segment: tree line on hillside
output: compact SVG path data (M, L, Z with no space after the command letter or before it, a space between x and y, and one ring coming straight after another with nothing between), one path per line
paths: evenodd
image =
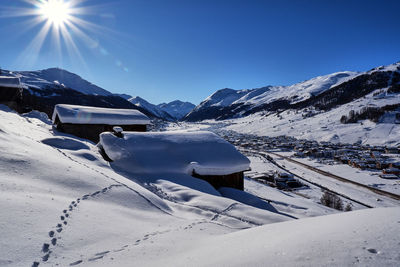
M340 122L344 124L349 123L356 123L361 120L365 120L367 119L372 121L376 123L380 121L379 120L385 113L398 110L400 108L400 104L396 104L392 105L388 105L381 107L363 107L359 112L353 111L355 110L350 110L348 115L343 115L340 120ZM396 118L400 120L400 112L396 114Z

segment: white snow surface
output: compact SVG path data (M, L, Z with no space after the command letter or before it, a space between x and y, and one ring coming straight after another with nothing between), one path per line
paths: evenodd
M398 239L400 208L385 208L364 210L296 220L280 211L285 207L285 213L296 214L307 208L313 216L328 214L328 209L310 201L259 184L251 186L251 192L258 195L265 193L280 205L262 203L251 194L223 188L219 193L204 181L186 175L184 180L175 175L159 173L153 176L136 176L120 172L103 160L94 143L52 130L51 122L42 113L34 112L21 116L0 104L0 266L34 266L35 261L41 266L261 266L291 266L295 265L312 266L378 266L398 266L400 245ZM308 215L302 211L302 217Z
M400 221L400 208L383 208L381 209L357 211L348 213L324 216L268 225L238 232L228 235L218 236L195 248L180 255L181 260L176 266L348 266L352 265L359 266L399 266L400 256L395 250L398 246L398 232ZM162 259L158 262L168 262L173 256Z
M57 116L62 123L87 124L96 124L119 125L131 125L133 124L146 125L150 124L150 119L145 115L138 110L130 109L118 109L104 108L84 106L61 104L57 104L54 109L52 119L54 123Z
M145 133L129 132L125 132L123 138L119 138L110 133L102 133L100 136L100 143L109 157L113 160L113 164L126 171L132 173L178 173L191 175L193 171L201 175L226 175L247 170L249 169L250 161L244 156L231 144L215 134L210 132L200 131L198 132L173 131L169 132L149 132Z

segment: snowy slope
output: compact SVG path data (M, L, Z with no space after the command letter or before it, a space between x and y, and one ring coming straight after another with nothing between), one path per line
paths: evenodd
M158 117L171 121L176 120L172 116L160 108L156 105L150 103L144 99L138 96L128 99L128 101L135 105L144 109Z
M204 181L188 177L183 181L162 180L163 176L159 174L158 179L150 180L143 178L144 183L136 183L117 173L102 159L93 143L80 139L54 132L45 115L35 112L22 117L12 112L4 106L0 106L0 147L2 152L0 156L0 248L0 266L31 266L34 261L51 266L58 264L64 266L81 261L88 264L109 266L113 259L125 251L136 251L127 256L123 256L127 267L144 250L150 254L141 256L142 261L153 261L152 255L168 250L177 252L191 242L191 239L202 239L215 234L221 234L263 224L289 220L290 218L270 211L250 207L233 200L221 197L219 193ZM180 246L170 246L178 241L183 241Z
M88 95L100 95L107 96L112 95L112 93L89 82L85 80L79 76L75 74L62 69L56 68L49 68L49 69L34 71L24 71L14 72L21 80L26 85L34 88L43 89L49 86L54 87L54 85L62 85Z
M187 114L194 108L195 108L195 105L189 102L183 102L179 100L176 100L169 103L164 103L157 105L158 107L172 116L178 120L182 118Z
M204 181L189 177L169 177L161 172L150 176L130 176L122 172L117 172L102 159L93 143L54 131L45 115L34 111L21 117L4 106L0 106L0 253L0 266L215 266L296 265L319 266L324 265L397 266L400 247L397 236L400 218L399 208L365 210L328 216L297 220L278 211L272 204L259 200L250 194L232 189L217 191ZM270 187L272 200L282 203L289 201L285 211L294 214L299 205L305 205L313 216L328 213L327 209L307 200L295 201L300 196L283 194ZM260 193L258 187L252 186L251 192ZM222 196L233 196L236 200Z
M289 110L278 115L275 112L267 116L261 112L253 114L247 117L225 121L222 123L228 125L227 129L230 129L239 132L267 136L277 136L284 135L293 136L300 139L306 139L320 141L328 141L336 143L359 143L375 145L383 145L396 146L400 145L400 124L396 124L392 121L385 122L384 120L377 123L367 120L356 123L341 124L340 120L343 115L348 115L351 110L358 111L367 106L379 107L387 105L400 104L400 94L387 94L382 98L378 96L374 96L374 92L364 97L326 112L322 112L310 117L303 117L304 111Z
M253 108L279 100L286 100L290 103L295 103L306 100L312 96L318 95L330 89L359 75L357 72L353 72L345 71L317 77L307 81L302 82L289 86L270 86L254 89L235 90L226 88L218 91L207 98L197 106L185 117L188 119L195 118L198 113L207 113L208 108L222 108L232 106L232 108L240 106L246 106L246 110L249 110Z
M400 222L400 208L381 208L381 209L357 211L349 213L325 216L269 225L212 238L205 243L185 253L177 266L321 266L398 266L400 260L398 252L399 244L397 235ZM172 255L164 261L165 262L172 262Z

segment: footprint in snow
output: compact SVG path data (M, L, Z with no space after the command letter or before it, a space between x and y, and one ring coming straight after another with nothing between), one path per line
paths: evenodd
M49 237L53 237L55 233L54 231L50 231L49 233Z
M49 251L49 247L50 245L46 243L44 243L42 248L42 252L43 252L45 253Z
M111 251L103 251L105 252L96 253L95 256L102 256L103 254L103 256L109 253Z
M380 252L378 251L377 250L373 248L369 248L368 250L367 248L367 251L374 254L378 254Z
M52 238L51 242L53 246L55 246L57 242L57 239L56 238Z
M39 262L33 262L32 267L38 267L39 266Z
M98 191L90 195L92 196L92 197L97 195L98 194L102 192L100 191Z
M48 261L49 257L51 252L48 253L42 257L42 259L44 262Z
M69 264L69 266L74 266L79 264L83 262L82 260L79 260L75 262Z
M88 259L88 261L95 261L103 258L105 256L103 255L104 256L99 256Z

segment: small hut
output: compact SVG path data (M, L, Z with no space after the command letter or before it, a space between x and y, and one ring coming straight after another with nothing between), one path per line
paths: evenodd
M14 109L18 109L18 104L21 102L22 98L22 86L19 78L17 77L4 76L0 76L0 104L4 104Z
M174 131L172 132L152 132L142 133L124 132L122 138L110 133L104 133L100 135L100 144L103 156L114 163L111 163L119 169L139 176L154 175L162 177L171 176L171 177L190 176L204 180L211 184L214 188L225 187L230 187L242 190L244 189L243 183L244 179L243 172L249 169L250 161L243 155L231 144L220 137L213 133L204 131L196 132Z
M53 115L52 117L53 123L59 131L75 135L76 136L90 140L97 143L99 140L99 136L102 132L113 131L114 126L119 126L125 131L132 131L145 132L151 120L145 115L137 110L131 109L115 109L94 107L62 104L57 104L54 109Z

